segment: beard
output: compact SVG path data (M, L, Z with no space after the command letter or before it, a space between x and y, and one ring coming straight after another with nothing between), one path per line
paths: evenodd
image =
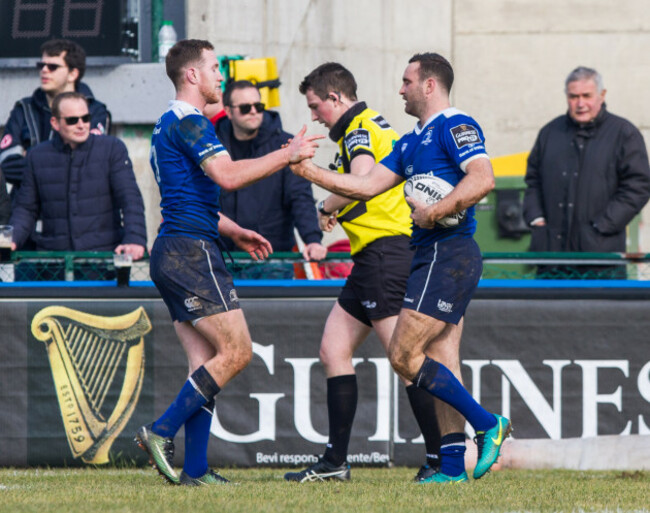
M199 90L199 91L203 97L207 104L216 104L221 102L222 96L222 92L220 88L215 88L217 89L207 87L202 85Z

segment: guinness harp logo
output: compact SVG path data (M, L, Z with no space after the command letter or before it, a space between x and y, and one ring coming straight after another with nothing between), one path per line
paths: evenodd
M35 314L30 327L35 338L45 343L56 389L65 431L73 456L91 464L107 463L110 448L130 418L137 403L142 385L144 373L144 337L151 329L151 323L142 307L126 315L111 318L92 315L60 306L50 306Z

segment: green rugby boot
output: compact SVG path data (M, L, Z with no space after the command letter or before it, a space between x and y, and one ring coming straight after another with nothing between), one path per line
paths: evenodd
M211 469L208 469L206 473L200 477L196 478L191 477L183 471L181 472L180 477L180 485L191 486L221 485L231 482L219 474Z
M473 473L473 478L478 479L488 472L497 459L504 441L510 434L512 430L512 425L509 419L499 415L495 414L496 421L496 425L492 428L486 431L476 432L475 442L477 443L478 453L477 463Z
M152 431L152 424L148 424L138 429L135 436L135 441L141 449L147 452L150 458L149 461L159 473L163 477L172 484L179 484L179 477L173 467L174 445L173 439L158 435Z
M441 472L436 472L430 476L417 482L421 484L427 484L431 483L440 484L449 483L451 484L468 482L468 476L466 472L464 472L458 476L451 476L444 474Z

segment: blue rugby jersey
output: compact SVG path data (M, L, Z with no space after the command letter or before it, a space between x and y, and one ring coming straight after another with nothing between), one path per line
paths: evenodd
M442 178L455 187L463 177L468 163L476 158L488 158L485 148L483 132L477 122L466 114L452 107L433 115L421 129L417 124L414 130L404 135L395 145L392 152L381 161L383 165L406 180L415 174L428 174ZM424 229L413 224L412 243L417 246L426 246L440 240L463 237L472 237L476 228L476 221L474 215L474 206L467 210L466 218L456 227L445 228L437 224L433 229Z
M215 241L218 237L219 203L220 187L205 174L200 165L203 160L213 155L228 154L216 136L213 124L195 107L183 101L172 101L169 108L157 122L153 132L150 160L155 177L160 189L163 221L159 236L184 236L200 239L211 239Z

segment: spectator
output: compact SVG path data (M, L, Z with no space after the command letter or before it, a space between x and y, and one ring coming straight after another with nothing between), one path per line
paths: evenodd
M4 174L0 168L0 224L7 224L10 217L11 211L11 203L7 189Z
M237 191L221 191L222 212L240 226L257 232L269 241L275 251L291 251L296 243L294 232L295 226L305 244L303 253L305 260L321 260L327 255L327 249L321 245L322 233L319 227L311 185L308 181L293 174L287 166L279 172ZM216 134L234 160L260 157L278 149L293 136L283 130L279 113L265 110L259 91L250 81L242 80L231 83L225 91L223 100L226 116L216 122ZM235 249L231 240L224 239L229 250ZM283 277L292 277L294 271L290 267Z
M59 94L65 92L76 91L88 98L89 110L91 116L90 129L93 134L106 134L110 124L110 115L104 104L94 99L90 88L81 81L85 71L85 51L77 43L66 40L49 40L41 46L42 56L36 67L40 70L41 86L30 96L19 100L15 105L6 124L4 134L0 142L0 165L8 182L19 187L27 167L26 153L29 149L52 137L50 121L52 100Z
M568 111L542 128L529 157L525 181L527 185L524 198L524 219L532 228L531 251L577 252L624 252L626 248L626 226L643 207L650 196L650 169L644 141L640 132L628 121L607 111L602 76L595 70L579 66L569 74L565 83ZM625 265L613 266L541 266L538 271L539 275L577 277L614 277L625 278Z
M53 100L51 124L55 134L53 138L32 149L27 156L27 166L23 182L16 200L10 222L14 227L14 249L20 249L30 235L39 216L43 222L43 230L36 238L36 249L47 251L112 251L131 254L135 261L143 257L146 237L143 201L135 180L131 162L124 144L113 136L98 136L90 133L89 101L80 92L65 92Z

